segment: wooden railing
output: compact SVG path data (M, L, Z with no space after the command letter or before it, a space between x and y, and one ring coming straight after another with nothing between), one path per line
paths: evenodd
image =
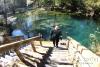
M69 52L69 53L73 53L71 55L73 54L73 58L74 56L73 61L74 61L76 62L72 64L75 64L75 67L100 67L100 57L99 57L88 49L80 44L80 43L73 39L74 38L68 37L68 44L69 50L68 48Z
M0 54L5 53L3 52L7 52L11 50L15 51L15 52L19 58L22 62L25 62L25 60L21 52L20 53L20 48L21 46L25 46L26 44L31 45L34 52L36 52L36 50L35 46L34 41L37 40L39 41L41 46L42 46L41 36L37 36L30 38L26 39L22 39L22 40L10 43L6 44L0 46Z

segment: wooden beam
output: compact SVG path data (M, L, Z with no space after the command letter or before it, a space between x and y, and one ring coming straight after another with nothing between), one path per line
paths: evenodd
M6 44L0 46L0 53L2 53L8 51L12 49L14 49L15 46L18 46L25 45L30 42L34 40L38 40L40 37L41 36L37 36L35 37L29 38L27 39L14 42Z
M24 62L25 60L23 56L19 50L19 48L17 46L14 50L21 61Z
M40 38L40 44L42 47L42 38Z
M36 52L36 47L35 49L34 41L31 41L31 45L34 52Z

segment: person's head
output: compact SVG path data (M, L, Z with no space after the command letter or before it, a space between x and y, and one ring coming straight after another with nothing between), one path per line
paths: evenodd
M56 25L54 28L56 30L60 29L58 28L60 27Z

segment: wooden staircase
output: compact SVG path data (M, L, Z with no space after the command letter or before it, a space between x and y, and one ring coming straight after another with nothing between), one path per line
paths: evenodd
M69 53L68 55L68 51L67 48L66 48L61 45L60 44L58 48L54 47L52 52L50 56L47 61L48 61L48 64L45 64L45 67L73 67L73 63L72 63Z
M83 46L80 45L80 43L69 37L68 38L67 40L60 41L66 44L63 44L59 43L59 47L57 48L53 46L52 42L48 41L42 41L41 36L35 36L37 37L33 37L28 39L23 39L19 41L14 42L0 46L0 66L3 67L100 67L100 57L97 56L93 53ZM86 59L89 59L89 57L91 58L95 58L98 60L91 61ZM89 54L91 55L88 55Z

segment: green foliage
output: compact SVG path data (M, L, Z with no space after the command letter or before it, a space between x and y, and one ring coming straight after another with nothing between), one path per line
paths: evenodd
M87 9L88 7L95 8L100 8L100 0L85 0L84 3Z
M4 21L4 19L0 19L0 23L3 23Z

